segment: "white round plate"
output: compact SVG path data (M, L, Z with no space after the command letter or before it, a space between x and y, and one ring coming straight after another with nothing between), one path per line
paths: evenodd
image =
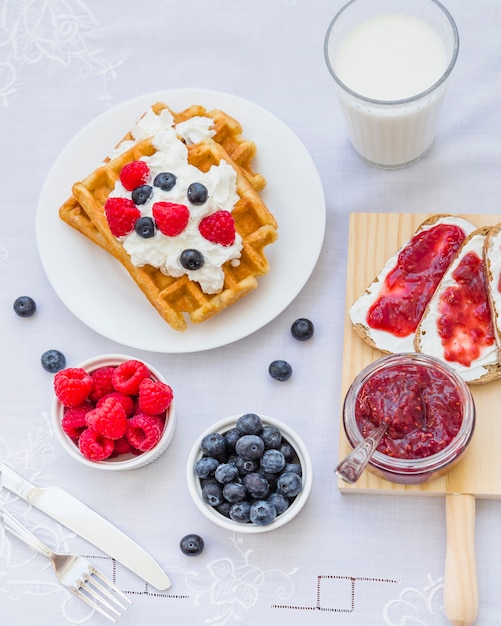
M303 288L316 264L324 238L326 213L324 192L318 172L307 150L295 134L280 120L260 106L235 96L210 90L182 89L148 94L123 103L101 115L82 129L67 145L51 168L39 198L36 229L39 252L47 276L57 294L70 311L88 326L105 337L130 347L164 353L185 353L210 349L231 343L260 329L284 310ZM59 219L58 209L70 195L73 183L86 177L100 163L144 112L156 101L165 101L173 110L181 110L198 103L208 109L219 108L238 119L243 128L243 136L255 142L258 149L252 168L266 177L267 185L261 195L279 225L279 239L264 249L270 265L270 273L260 279L258 288L224 311L201 324L190 324L185 332L174 331L159 315L120 264L110 255Z

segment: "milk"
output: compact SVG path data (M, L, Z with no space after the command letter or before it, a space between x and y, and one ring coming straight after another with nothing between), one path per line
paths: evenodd
M371 14L349 28L350 23L341 12L333 22L326 38L326 56L329 67L337 83L339 100L347 122L349 135L354 148L367 161L384 168L402 167L417 160L426 154L434 140L435 129L445 90L445 79L452 68L457 54L457 30L451 26L448 14L445 21L449 32L438 22L439 31L426 20L414 14L401 12L374 13L377 1L373 0L373 4L367 3ZM432 11L440 10L435 3L420 0L422 6L433 5ZM346 6L346 11L355 10L357 1Z
M447 66L448 58L444 42L436 30L424 21L411 15L388 14L370 18L353 29L341 42L335 56L333 67L339 78L350 89L367 98L388 101L399 100L415 96L429 88L440 79Z

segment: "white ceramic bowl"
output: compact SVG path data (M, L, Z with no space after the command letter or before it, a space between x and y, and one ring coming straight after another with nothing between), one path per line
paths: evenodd
M93 461L86 458L82 455L78 447L64 431L61 425L62 418L64 413L64 407L54 395L51 415L52 423L55 435L66 452L77 461L92 468L109 471L130 470L145 466L155 460L163 454L171 442L173 437L176 425L174 399L167 411L166 424L161 439L154 448L138 455L126 454L100 461ZM120 354L108 354L92 358L75 366L89 372L94 371L102 367L119 365L128 360L138 360L144 363L149 370L153 378L161 382L167 383L162 374L154 367L142 359Z
M263 424L274 426L280 430L284 439L294 448L302 469L302 490L295 498L287 510L280 514L270 525L260 526L250 522L246 523L238 522L224 516L211 506L204 502L202 495L202 490L199 477L195 473L194 469L196 461L202 456L200 445L205 436L214 432L224 433L234 427L240 415L234 415L223 419L209 427L198 437L189 454L187 464L187 482L189 490L194 502L200 511L209 519L218 525L228 530L243 533L259 533L268 532L284 525L293 519L300 512L307 500L311 490L312 480L312 466L310 456L304 443L292 429L284 423L274 418L260 414Z

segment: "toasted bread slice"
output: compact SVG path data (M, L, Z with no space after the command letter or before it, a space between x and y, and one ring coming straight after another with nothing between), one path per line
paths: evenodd
M462 217L438 213L423 222L412 237L407 240L397 252L391 256L377 276L361 297L357 299L351 307L349 313L354 329L360 337L370 345L384 353L390 353L414 351L415 330L425 309L439 282L464 239L476 229L475 225ZM402 286L396 289L393 281L397 273ZM454 245L450 244L450 234L454 233ZM412 252L417 250L421 252L413 258ZM438 254L429 254L432 249L438 250Z
M498 358L501 362L501 222L490 228L485 239L483 253L486 277L488 288L489 301L491 308L492 321L498 347Z
M482 227L470 234L461 247L442 279L428 305L416 331L415 344L416 351L441 359L454 369L467 383L474 384L487 383L501 376L501 369L498 358L498 350L492 322L483 252L485 242L489 227Z

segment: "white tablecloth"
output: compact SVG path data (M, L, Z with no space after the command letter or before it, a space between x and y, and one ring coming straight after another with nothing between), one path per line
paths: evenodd
M388 172L369 167L351 150L323 56L323 34L342 1L311 0L188 0L99 2L95 0L3 0L0 21L0 112L2 171L0 250L1 371L0 458L40 485L59 484L107 517L153 554L171 577L172 588L158 592L68 530L4 492L6 505L55 547L89 555L134 601L121 624L171 623L224 625L249 624L380 626L442 626L448 623L443 611L443 581L446 533L444 499L339 494L334 472L338 450L348 216L352 211L500 213L501 161L499 88L501 4L488 0L448 0L447 5L457 21L461 39L459 59L450 84L434 147L425 159L408 169ZM224 347L186 354L145 353L114 342L89 329L63 305L46 277L37 250L35 227L37 200L52 164L72 137L86 124L111 107L147 92L192 87L223 91L254 102L280 118L302 140L317 166L326 195L327 228L318 263L307 285L285 311L256 333ZM163 371L175 390L179 422L174 441L164 456L148 467L132 472L103 474L72 461L57 443L48 420L52 395L52 376L40 367L40 355L51 347L63 351L70 366L97 354L121 352L144 358ZM313 488L306 507L294 521L276 532L257 535L230 534L205 519L192 503L185 484L185 461L193 441L208 425L222 417L249 411L277 416L299 432L309 448L314 468ZM59 586L47 562L5 533L0 538L0 600L2 623L45 626L105 622ZM476 540L480 602L477 624L491 626L499 624L500 501L477 502ZM314 320L316 333L310 342L296 342L289 336L290 323L302 315ZM201 557L187 558L178 547L180 538L191 531L204 536L206 547ZM286 384L271 380L267 371L270 360L286 358L294 367L294 375ZM35 317L22 320L11 311L15 298L28 294L39 305Z

